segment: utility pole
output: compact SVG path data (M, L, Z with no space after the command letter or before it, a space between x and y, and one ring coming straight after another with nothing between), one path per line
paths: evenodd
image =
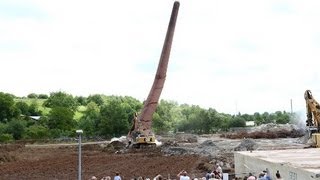
M293 114L293 110L292 99L290 99L291 112L291 116Z
M79 144L78 149L79 149L78 156L78 180L81 180L82 173L81 170L81 138L82 138L81 136L83 132L83 130L76 130L76 132L78 135L79 136L78 139Z

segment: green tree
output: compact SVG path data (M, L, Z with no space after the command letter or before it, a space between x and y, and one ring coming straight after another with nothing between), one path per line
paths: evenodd
M99 129L100 135L108 136L113 135L117 136L127 134L129 130L129 120L130 114L128 114L128 109L132 108L128 105L128 103L123 102L121 97L111 97L106 104L102 106L100 111L101 113L101 120L99 124Z
M75 97L75 99L77 102L79 104L83 106L85 106L87 103L87 98L82 96L79 96Z
M100 114L100 109L96 103L95 102L91 102L87 104L87 108L80 120L79 123L79 128L83 130L85 136L93 136L97 134L98 126L100 122L101 117Z
M161 100L153 116L152 125L153 128L156 133L164 133L170 131L174 129L174 125L177 113L179 112L177 111L178 105L176 102L170 101Z
M54 92L52 93L51 93L49 98L45 101L43 105L46 107L53 108L58 107L62 107L67 108L73 111L74 113L77 109L78 105L76 101L73 97L72 95L67 94L63 92Z
M285 112L284 110L283 114L281 111L276 111L275 113L276 119L276 123L279 124L284 124L289 123L290 119L290 114Z
M12 136L13 136L15 140L17 140L21 139L25 131L25 130L27 123L27 122L22 120L16 119L11 120L13 121L8 122L7 133L12 134Z
M233 117L230 122L229 127L245 127L246 125L246 120L242 117L238 115L234 117Z
M95 102L98 106L102 106L104 103L104 101L101 95L97 94L93 94L95 95L90 95L87 99L88 104L90 102Z
M31 93L26 96L31 99L35 99L39 97L38 96L36 93Z
M76 123L73 119L74 113L73 111L68 108L64 107L55 107L53 108L52 108L48 116L48 125L49 129L57 129L70 131L71 130L75 127Z
M49 96L46 94L39 94L38 97L40 99L48 99Z
M42 111L40 110L39 109L39 104L38 106L37 102L33 101L35 102L32 102L29 106L28 111L31 116L40 116L42 115Z
M259 112L255 112L253 116L254 116L254 118L255 124L260 125L264 122L263 118L260 114Z
M6 93L0 92L0 122L4 122L8 121L13 118L19 116L19 113L16 107L15 106L14 100L12 95Z
M17 101L15 105L17 109L21 112L21 114L28 116L30 115L29 112L29 106L26 102L20 101L18 103Z
M34 125L27 127L25 130L24 138L29 139L41 139L49 137L49 132L48 128L45 127L41 125Z

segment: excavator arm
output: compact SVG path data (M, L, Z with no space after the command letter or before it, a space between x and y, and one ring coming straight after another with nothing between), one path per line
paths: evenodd
M139 114L135 114L133 121L133 125L128 134L129 140L130 138L133 142L144 143L154 143L155 139L151 129L152 129L152 118L153 114L156 110L161 93L165 82L168 65L171 49L173 38L177 17L180 4L178 1L175 1L173 7L165 39L158 66L157 70L152 87L147 98L144 102L144 106Z
M306 113L307 117L306 124L311 136L311 133L315 132L319 132L320 128L320 104L314 99L312 94L310 90L306 90L304 94L304 96L306 103Z

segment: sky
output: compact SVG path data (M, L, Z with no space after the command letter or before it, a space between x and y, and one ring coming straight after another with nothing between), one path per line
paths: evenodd
M165 85L161 95L161 99L176 101L180 104L198 105L204 108L213 108L220 112L232 114L261 112L291 111L290 101L295 112L305 113L304 91L310 89L314 97L320 101L320 23L320 1L274 0L199 0L195 1L180 0L180 6ZM170 0L123 0L119 1L103 0L88 1L80 0L66 0L62 1L50 0L0 0L0 91L26 97L30 93L46 93L61 91L77 96L86 96L93 94L132 96L141 101L146 99L153 82L174 1Z

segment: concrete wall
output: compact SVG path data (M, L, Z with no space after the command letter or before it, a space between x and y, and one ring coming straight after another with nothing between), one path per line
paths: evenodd
M275 179L275 175L278 169L283 179L288 180L299 180L318 179L320 180L320 174L318 174L309 169L305 169L300 167L296 167L291 163L287 161L282 161L278 159L274 161L271 160L273 159L267 159L261 156L257 155L250 156L250 152L237 152L234 154L235 162L235 169L236 177L242 177L246 176L250 172L257 176L264 170L269 169L272 178ZM263 151L265 152L264 156L268 156L268 151ZM304 155L300 154L300 157ZM286 159L290 159L292 157L290 157ZM252 152L253 154L256 152ZM285 152L283 155L285 156ZM320 163L319 166L320 168Z

